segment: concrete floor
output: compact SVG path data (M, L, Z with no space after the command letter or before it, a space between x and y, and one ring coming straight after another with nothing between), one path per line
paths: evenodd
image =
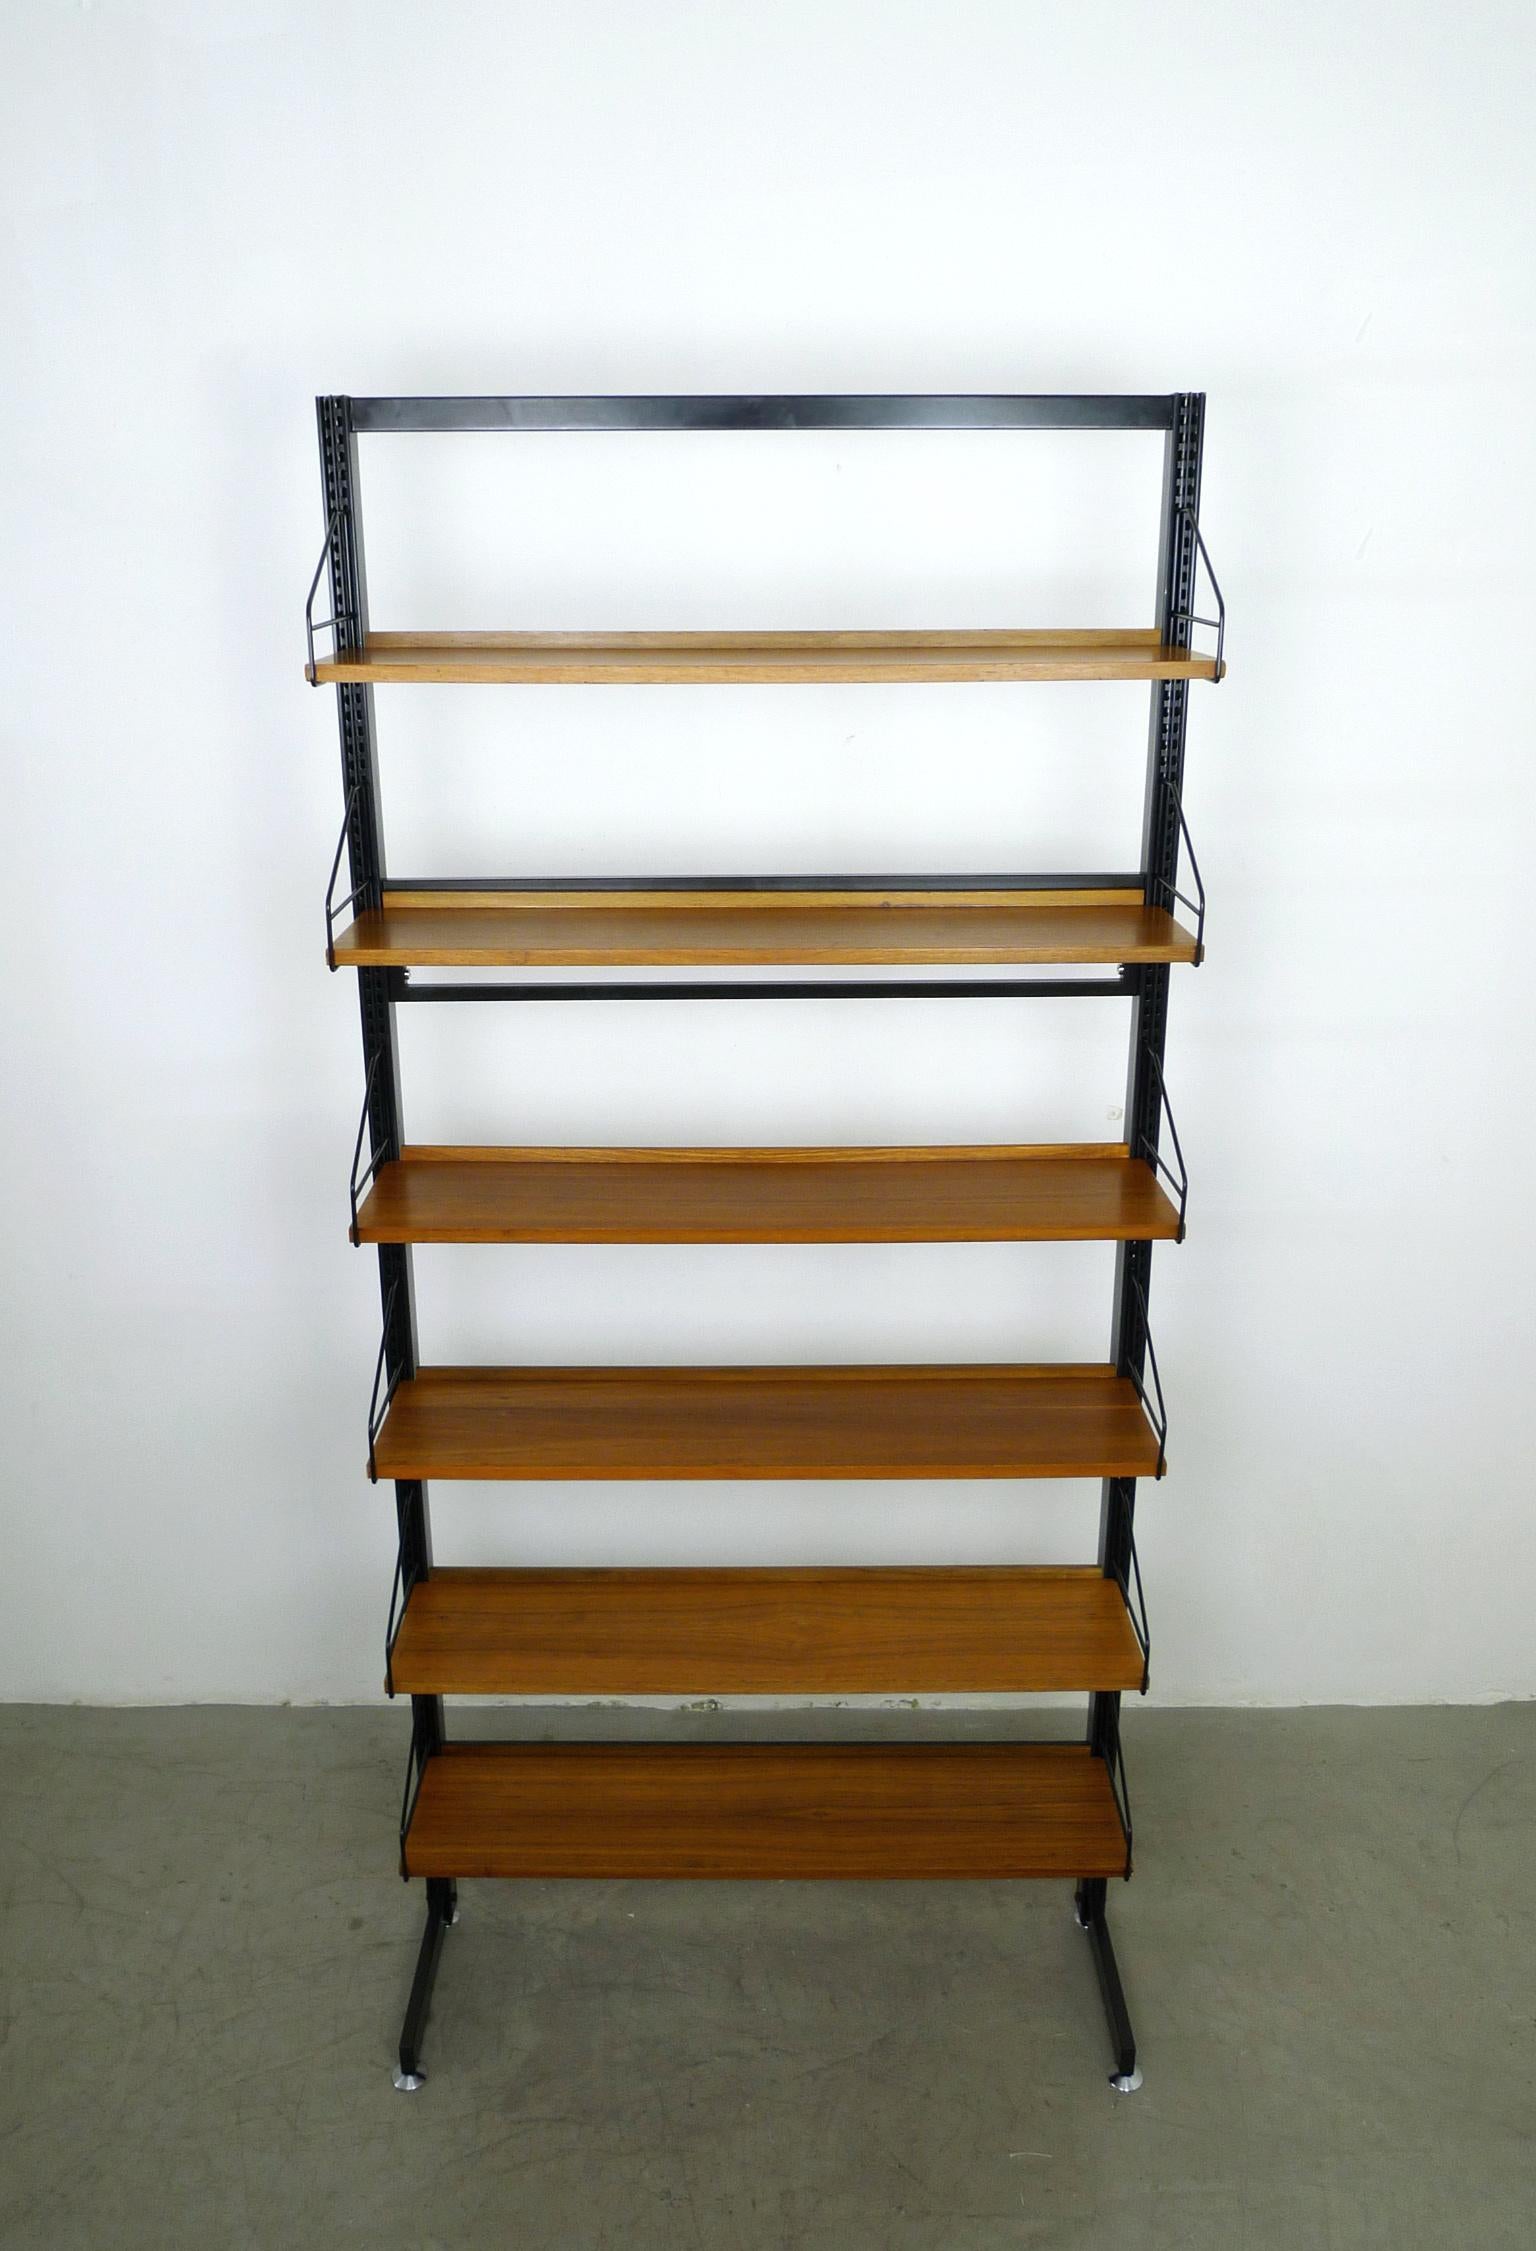
M420 1924L420 1893L392 1875L391 1836L404 1737L398 1712L0 1710L5 1785L0 1820L0 2241L7 2251L357 2245L528 2251L1302 2251L1491 2251L1536 2243L1536 1706L1454 1710L1126 1714L1140 1869L1110 1900L1147 2080L1134 2097L1111 2093L1100 2004L1065 1886L465 1885L461 1926L446 1941L421 2093L396 2094L389 2063Z

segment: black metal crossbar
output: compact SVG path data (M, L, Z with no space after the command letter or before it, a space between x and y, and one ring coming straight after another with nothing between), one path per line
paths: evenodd
M384 887L386 905L391 894L411 893L544 892L593 894L664 893L681 895L719 892L757 894L930 892L939 894L984 891L1106 891L1141 892L1145 876L1138 870L1106 872L952 873L814 873L792 874L772 873L709 875L390 877Z
M1180 394L850 394L780 395L688 394L648 396L499 395L455 397L354 397L349 401L352 429L361 434L417 432L552 432L863 429L1024 430L1140 430L1169 432L1174 426Z
M1125 965L1116 978L872 979L828 981L736 980L557 982L481 982L460 984L416 981L403 971L389 989L392 1002L772 1000L970 998L1133 998L1137 990L1135 965Z

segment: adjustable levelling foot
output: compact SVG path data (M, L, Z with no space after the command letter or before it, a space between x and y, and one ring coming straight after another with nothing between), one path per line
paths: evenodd
M1075 1890L1075 1918L1088 1935L1110 2029L1114 2068L1109 2076L1111 2086L1121 2094L1137 2091L1144 2081L1136 2060L1136 2045L1107 1923L1107 1884L1104 1878L1083 1879Z
M414 2092L422 2086L426 2076L419 2059L444 1930L459 1920L456 1887L451 1879L429 1878L426 1885L427 1914L400 2040L398 2067L392 2080L397 2091Z

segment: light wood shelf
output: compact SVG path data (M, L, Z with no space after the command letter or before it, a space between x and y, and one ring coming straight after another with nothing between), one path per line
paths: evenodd
M913 1694L1137 1690L1143 1684L1144 1658L1119 1586L1097 1567L514 1569L437 1567L413 1587L392 1649L393 1688L411 1694L662 1696Z
M675 1367L428 1367L398 1386L375 1445L375 1467L382 1478L548 1480L1148 1477L1160 1474L1159 1445L1132 1384L1109 1365Z
M1214 657L1164 645L1156 629L1090 630L695 632L371 632L361 650L344 650L305 669L317 683L697 684L1214 680L1220 676Z
M450 1743L427 1760L404 1847L404 1869L409 1876L808 1879L1107 1877L1128 1873L1128 1846L1104 1761L1082 1745L641 1745Z
M1198 958L1197 936L1162 909L1147 906L1140 891L935 893L793 892L444 892L387 890L381 911L366 910L334 940L336 966L542 967L852 965L1103 965L1192 962Z
M410 1146L380 1169L359 1210L354 1239L364 1243L793 1243L1147 1240L1176 1238L1180 1217L1152 1170L1121 1146L694 1149L519 1148Z

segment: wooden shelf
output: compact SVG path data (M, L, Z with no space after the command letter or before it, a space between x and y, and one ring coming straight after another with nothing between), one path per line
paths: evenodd
M1176 1239L1179 1215L1147 1163L1130 1158L1124 1144L1099 1147L661 1149L409 1147L380 1169L359 1211L354 1239L364 1243L794 1243L1137 1240Z
M376 1441L374 1466L381 1478L534 1480L1143 1477L1159 1473L1158 1445L1132 1384L1107 1365L984 1365L974 1366L427 1368L399 1386Z
M428 1759L404 1846L408 1876L503 1877L919 1879L1119 1876L1128 1872L1128 1847L1104 1762L1083 1745L738 1745L450 1744Z
M1147 907L1139 891L934 893L800 892L386 892L383 910L363 912L334 942L337 966L586 967L709 965L1047 965L1195 962L1197 937L1163 909Z
M698 684L1213 680L1219 676L1214 657L1163 645L1155 628L1127 630L684 633L415 632L370 634L362 651L348 650L306 668L306 676L319 683Z
M434 1568L412 1591L394 1645L390 1671L397 1692L427 1695L684 1696L1137 1690L1145 1665L1120 1588L1095 1566L1081 1567L538 1569Z

